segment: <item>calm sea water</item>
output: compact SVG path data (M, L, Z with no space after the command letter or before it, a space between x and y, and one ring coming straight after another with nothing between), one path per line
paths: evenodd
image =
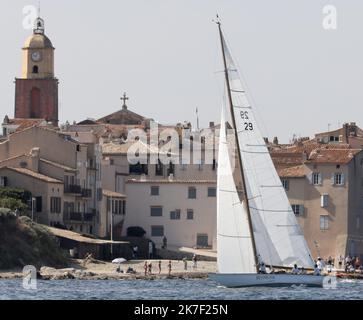
M37 290L27 290L23 289L21 280L0 280L0 300L7 300L12 299L30 300L34 299L39 300L45 299L54 300L72 300L95 299L109 300L137 299L144 300L154 299L171 300L186 300L213 299L223 300L227 299L236 300L263 299L326 299L330 300L339 299L363 299L363 281L343 280L338 282L335 289L313 288L302 287L274 288L251 288L229 289L217 286L217 284L210 280L180 280L128 281L124 280L116 281L85 281L73 280L51 281L39 281Z

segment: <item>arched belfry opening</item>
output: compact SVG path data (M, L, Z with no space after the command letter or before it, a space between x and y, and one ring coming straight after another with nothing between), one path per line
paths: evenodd
M38 74L39 72L39 68L36 64L34 67L33 65L32 73L34 74Z

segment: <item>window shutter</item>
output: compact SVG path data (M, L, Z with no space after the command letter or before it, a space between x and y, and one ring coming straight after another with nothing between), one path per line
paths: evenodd
M335 185L335 174L334 172L331 176L331 184L334 185Z
M341 184L344 185L345 183L345 176L342 172L341 177Z
M299 212L300 210L300 215L304 215L305 211L305 209L304 205L300 205Z
M323 180L322 179L322 173L319 173L319 179L318 177L319 182L318 180L320 186L321 185L322 185Z
M311 171L307 176L308 179L310 184L313 184L313 174Z

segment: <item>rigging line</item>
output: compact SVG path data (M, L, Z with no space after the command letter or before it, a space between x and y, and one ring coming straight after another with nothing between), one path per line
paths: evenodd
M245 239L249 239L252 237L248 236L241 236L227 235L218 233L218 236L230 238L238 238Z
M270 152L266 151L254 151L240 150L244 153L257 154L266 154Z
M241 106L233 106L233 108L242 109L252 109L252 107L250 106L245 106L247 107Z
M275 225L278 227L296 227L296 225Z
M231 92L238 93L246 93L244 92L246 91L242 90L231 89Z
M251 209L261 212L271 212L276 213L278 212L285 213L283 212L288 213L292 212L292 210L277 210L267 209L263 209L257 208L250 206Z
M252 145L254 144L246 144L246 146L255 147L266 147L266 145L265 144L261 145L262 144L258 144Z
M260 185L260 188L280 188L284 186L281 185L269 185L271 186L265 185Z

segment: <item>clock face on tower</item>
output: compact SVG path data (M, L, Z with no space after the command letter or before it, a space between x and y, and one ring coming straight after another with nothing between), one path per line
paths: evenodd
M40 52L36 51L32 53L31 56L31 57L34 62L38 62L41 61L42 57Z

